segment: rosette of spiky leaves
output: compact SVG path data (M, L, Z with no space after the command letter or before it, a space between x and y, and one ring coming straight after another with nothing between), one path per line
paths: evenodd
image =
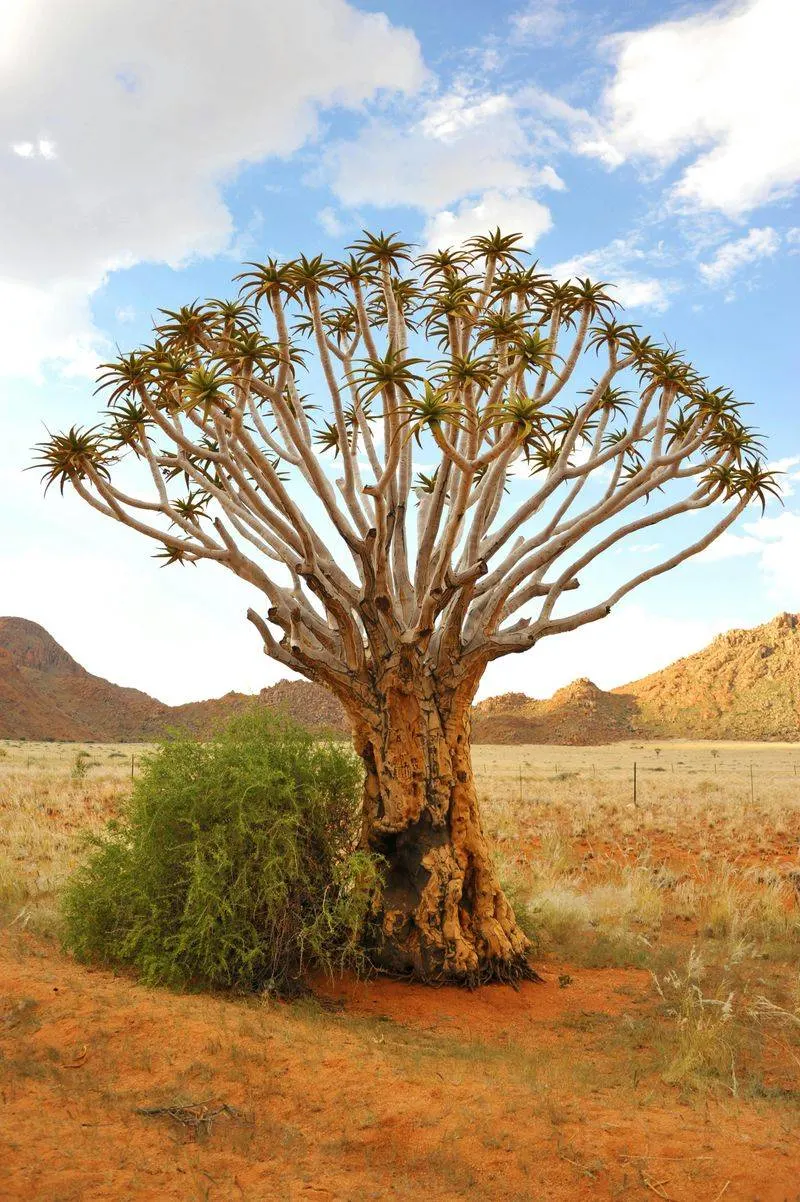
M374 415L368 403L363 405L360 401L344 408L343 412L343 416L346 428L353 434L359 427L359 415L368 422L374 420Z
M551 470L555 467L560 457L562 448L550 435L531 435L523 444L524 455L532 475Z
M575 289L570 282L558 282L551 280L543 289L543 301L545 305L544 316L550 318L557 314L559 324L572 328L576 322L574 316L579 304Z
M629 436L629 430L625 427L616 428L606 432L603 438L602 443L603 449L606 450L621 446Z
M333 451L334 457L338 457L341 449L341 443L338 429L335 423L325 421L322 427L316 430L313 436L313 440L323 452L328 451Z
M189 549L182 546L172 545L165 544L162 549L154 554L152 558L163 561L160 566L165 567L174 564L196 564L197 560L195 556L190 553Z
M67 432L53 435L33 448L37 455L31 467L41 470L46 493L54 483L59 483L59 491L63 494L66 483L85 479L91 469L104 480L110 480L109 466L114 460L109 450L105 428L99 425L91 428L72 426Z
M408 430L408 438L414 437L419 445L423 430L439 428L443 425L460 430L467 429L468 415L463 403L453 399L447 390L434 388L430 382L426 380L422 396L411 398L398 409L402 421Z
M636 324L617 322L613 317L598 322L590 327L586 348L593 349L598 353L601 349L615 354L617 358L633 354L635 363L641 367L648 363L651 347L649 338L641 341L638 337Z
M741 496L756 500L760 503L762 515L769 497L782 501L782 493L777 479L782 473L774 469L767 468L762 461L756 458L751 458L746 460L744 464L734 469L734 479L737 493Z
M665 431L667 438L667 447L671 448L684 442L691 432L696 418L683 407L678 407L671 415L665 425Z
M735 462L740 465L748 455L759 459L765 450L763 439L751 428L744 425L737 420L728 418L722 420L706 438L706 445L714 450L724 452Z
M610 418L622 417L631 406L632 400L629 391L608 385L603 391L598 399L594 412L605 414ZM597 381L592 381L593 387L583 391L583 395L591 396L597 388Z
M439 346L443 348L448 345L451 339L453 320L467 320L472 316L476 298L476 287L478 280L477 276L453 275L444 278L437 289L425 304L425 331L427 336L436 339Z
M530 331L523 332L520 337L515 340L513 346L514 352L520 362L520 366L525 370L533 370L538 371L551 368L555 360L560 358L554 351L551 339L537 327Z
M551 277L545 273L536 272L537 263L534 263L525 269L508 269L497 273L492 289L493 295L499 299L508 299L516 301L521 309L531 312L538 311L542 313L547 310L549 292L553 282Z
M433 373L438 387L454 393L461 393L471 387L478 395L489 392L496 375L496 363L492 356L484 355L461 355L455 354L447 359L439 361L433 365Z
M147 387L151 380L153 364L151 352L146 349L120 356L116 359L99 366L98 384L95 393L109 389L108 405L113 405L119 398L136 394Z
M203 518L207 517L206 510L212 498L210 493L200 488L190 489L186 497L176 498L170 502L173 509L185 520L196 524ZM173 525L177 524L174 520Z
M212 409L218 409L225 413L229 413L233 407L233 401L227 390L235 384L234 378L228 374L223 366L215 367L201 366L192 371L186 380L182 390L182 409L187 410L200 409L202 426L206 426Z
M421 269L423 281L428 284L436 278L451 279L464 271L469 266L471 261L470 257L463 249L445 248L417 256L415 262L416 268Z
M222 336L229 336L238 330L251 330L257 323L257 316L250 305L241 299L220 299L214 298L208 302L208 309L213 319L222 325Z
M611 314L613 310L619 307L619 302L608 293L609 283L594 281L588 278L578 278L573 285L573 293L577 309L588 314L591 320Z
M292 263L292 278L297 292L302 292L307 299L313 296L320 296L328 292L336 291L340 286L336 277L334 264L325 259L320 253L310 259L303 255Z
M646 364L638 369L642 381L654 385L671 393L673 397L682 396L692 397L703 384L702 376L683 358L681 353L672 348L654 348Z
M358 314L354 305L350 304L338 308L326 311L323 315L323 325L328 336L336 341L340 347L345 343L352 342L358 330Z
M504 310L489 310L483 314L476 324L476 345L480 345L485 342L490 341L498 346L506 346L520 342L528 334L527 321L527 313L515 313Z
M150 349L151 379L157 390L157 401L172 412L180 408L183 402L183 390L197 365L196 359L181 351L173 351L158 343Z
M282 296L289 298L297 295L298 285L292 261L281 263L274 258L269 258L263 263L248 262L246 265L250 270L238 274L235 279L241 282L240 294L248 298L250 302L258 305L264 300L271 309L277 297Z
M523 261L521 244L523 240L523 235L518 233L504 235L498 227L485 235L476 235L467 240L466 246L477 256L504 266L514 265L520 267Z
M502 402L488 407L482 417L482 427L487 430L494 429L503 429L510 426L515 428L519 442L524 445L544 432L545 415L542 400L519 393L515 393Z
M624 452L622 458L622 465L620 473L620 477L624 479L631 479L636 476L641 472L645 462L644 457L640 449L635 446L630 446ZM649 489L645 499L649 496Z
M415 478L414 489L418 494L429 495L435 491L438 477L438 467L429 475L420 471Z
M268 379L282 358L280 349L258 329L242 328L232 334L210 358L211 363L220 363L236 374L248 376L258 370ZM295 361L298 354L294 353Z
M549 433L556 439L564 439L576 428L580 411L578 407L559 407L547 415ZM590 416L583 421L579 433L579 437L585 437L597 428L597 418Z
M711 425L720 425L728 421L738 422L740 412L746 403L737 400L731 390L723 387L718 387L710 390L704 388L695 392L692 397L691 411L705 420Z
M208 350L213 332L215 311L212 305L196 301L191 304L175 310L161 309L159 310L168 320L155 326L155 330L165 344L173 349L194 350L198 345Z
M420 358L408 356L403 350L389 348L384 357L362 359L354 368L350 377L355 386L357 395L361 404L365 405L385 391L392 391L410 398L415 385L421 381L422 377L412 369L425 361Z
M150 422L150 418L144 405L126 396L107 411L107 446L115 450L125 447L133 450L137 457L141 454L146 428Z
M363 237L354 241L347 249L355 252L360 260L366 264L377 264L382 268L398 273L400 262L410 261L413 244L403 241L397 232L386 234L381 230L377 235L363 229Z
M375 262L352 254L347 259L335 263L332 270L332 277L341 283L352 287L354 291L373 285L379 280L379 274Z

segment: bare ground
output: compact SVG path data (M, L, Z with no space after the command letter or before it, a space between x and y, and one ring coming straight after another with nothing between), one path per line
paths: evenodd
M762 801L750 806L746 769L716 787L708 750L640 749L627 752L653 768L681 758L683 773L648 777L645 803L632 810L621 789L629 767L620 750L590 753L598 763L548 764L550 749L482 750L489 825L541 941L538 962L545 983L467 992L381 981L313 981L314 996L292 1004L146 989L127 976L80 966L59 950L52 923L53 894L73 858L76 833L112 813L128 769L122 760L85 783L59 778L49 763L10 772L0 802L0 850L18 874L5 870L6 920L0 935L0 1199L57 1202L133 1199L497 1199L672 1199L677 1202L796 1202L800 1197L800 994L800 924L789 874L797 867L798 797L788 752L771 749L762 766ZM727 1019L719 1007L733 994ZM523 770L523 808L516 796Z

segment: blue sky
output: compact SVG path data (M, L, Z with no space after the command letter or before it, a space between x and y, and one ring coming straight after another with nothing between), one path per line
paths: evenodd
M497 225L519 231L546 268L614 281L633 321L680 346L703 372L754 405L749 415L768 435L770 461L783 467L784 504L751 511L708 553L633 595L607 620L490 668L483 694L517 688L540 696L582 674L609 688L702 646L714 634L800 608L800 419L797 402L800 151L795 133L800 91L793 55L800 31L797 0L748 0L722 4L635 0L623 5L567 0L362 4L333 0L172 0L88 0L76 7L53 0L7 0L0 13L0 207L5 235L0 253L0 514L0 611L39 620L91 670L175 702L241 689L253 691L286 673L265 659L243 612L252 599L246 586L212 565L162 570L144 541L68 498L43 497L35 474L24 470L44 429L92 421L94 364L148 337L150 312L204 295L225 296L242 259L320 251L334 255L364 227L398 229L421 245L450 243Z

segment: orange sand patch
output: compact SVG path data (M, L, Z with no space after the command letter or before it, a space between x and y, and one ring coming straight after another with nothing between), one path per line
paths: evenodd
M573 982L559 986L569 966L548 964L545 984L467 992L385 982L338 982L322 991L324 1009L147 989L122 976L81 967L40 939L6 930L0 937L0 1197L5 1202L95 1202L125 1199L181 1200L362 1199L552 1199L557 1202L661 1197L686 1202L796 1202L800 1198L798 1116L785 1106L686 1098L664 1085L635 1041L625 1048L608 1037L648 1006L648 975L637 971L572 969ZM137 1115L137 1107L224 1101L243 1115L217 1117L209 1134L193 1139L175 1120Z

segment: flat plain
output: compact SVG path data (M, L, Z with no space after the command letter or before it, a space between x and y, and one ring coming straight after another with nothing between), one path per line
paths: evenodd
M79 965L59 947L58 894L81 852L82 835L114 817L147 748L141 746L4 743L0 753L0 1198L60 1202L108 1199L359 1199L363 1198L672 1199L676 1202L797 1202L800 1188L800 750L797 744L663 743L601 747L477 746L473 754L485 819L518 913L535 940L540 983L477 990L433 989L383 980L314 980L312 993L296 1003L144 988L127 974Z

